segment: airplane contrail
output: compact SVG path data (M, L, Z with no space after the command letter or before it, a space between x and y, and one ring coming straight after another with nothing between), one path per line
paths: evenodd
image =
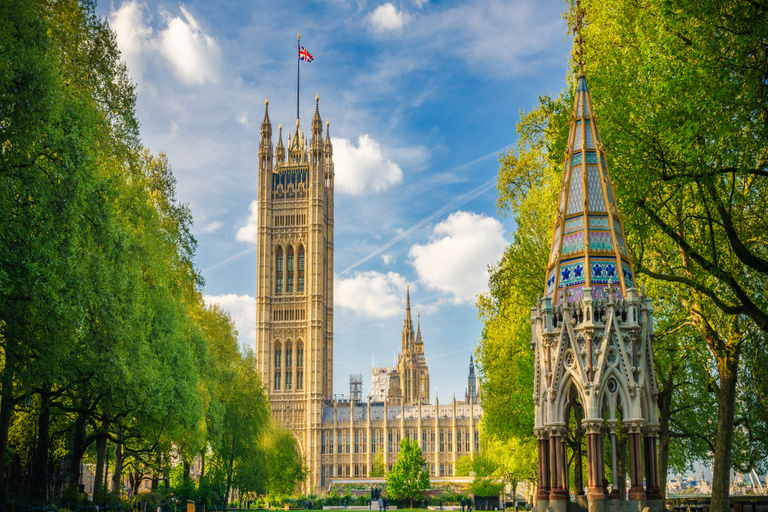
M495 186L495 178L456 198L452 201L404 232L393 238L383 245L345 269L338 275L341 275L376 256L436 218L472 200ZM422 183L432 181L438 177L471 167L476 164L505 150L508 146L499 149L481 156L469 162L462 164L451 169L424 179L411 185L410 187L416 186ZM202 270L201 275L230 263L251 252L258 248L254 245Z
M363 263L380 254L426 224L452 210L468 202L494 187L496 183L495 178L460 196L439 209L407 230L399 234L391 239L386 243L351 265L339 273L340 276Z

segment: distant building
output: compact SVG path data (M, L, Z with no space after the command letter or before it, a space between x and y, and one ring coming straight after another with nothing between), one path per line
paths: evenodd
M256 319L257 368L267 389L273 416L291 430L298 440L309 468L305 491L319 493L335 478L368 478L375 458L380 453L388 468L396 461L400 440L404 437L419 441L434 477L451 477L458 457L479 450L477 424L481 414L473 363L471 359L466 401L440 405L436 396L434 405L429 405L430 381L419 320L414 330L408 291L400 352L395 367L372 368L372 390L367 402L362 399L362 376L351 376L349 398L334 399L332 391L333 371L334 164L328 122L324 139L318 97L311 125L311 137L306 139L297 118L295 134L289 132L287 149L283 144L281 125L276 148L272 144L272 129L267 106L260 130L258 192L258 253Z

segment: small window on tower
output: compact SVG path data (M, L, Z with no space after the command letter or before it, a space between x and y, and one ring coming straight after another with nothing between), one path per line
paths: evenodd
M293 247L289 246L286 253L286 271L287 275L286 284L286 293L293 293L294 277L294 256Z
M275 267L276 275L275 294L282 294L283 290L283 252L281 247L277 247L276 254Z
M303 246L299 246L298 251L297 271L298 275L297 286L297 292L302 293L304 292L305 274L305 252Z

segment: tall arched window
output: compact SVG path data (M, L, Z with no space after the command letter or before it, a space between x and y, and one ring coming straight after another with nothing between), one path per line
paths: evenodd
M275 294L282 294L283 290L283 251L281 247L278 247L276 251L276 273Z
M286 253L286 293L293 293L294 283L294 252L292 247L288 246Z
M304 292L305 274L305 252L303 246L299 246L298 250L297 265L297 292L302 293Z
M296 350L296 364L297 368L296 373L296 389L299 390L303 389L303 356L304 354L303 343L298 340Z
M285 352L285 366L286 370L285 389L290 391L292 388L292 363L293 355L292 346L290 343L286 343Z
M281 361L282 353L281 344L276 341L274 351L274 369L275 367L274 376L274 390L281 390Z

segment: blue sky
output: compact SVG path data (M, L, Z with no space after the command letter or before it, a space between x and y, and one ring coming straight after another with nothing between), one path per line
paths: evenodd
M564 86L571 44L561 12L568 6L560 0L460 1L438 3L422 0L400 2L331 0L314 2L196 1L182 2L151 1L101 2L96 11L109 20L138 92L137 110L144 144L154 152L166 151L176 176L178 198L192 207L199 246L196 262L205 279L205 300L220 303L235 319L242 345L255 344L256 228L252 214L257 194L257 151L265 97L270 98L269 111L276 143L278 123L295 130L297 37L314 56L314 63L301 63L301 125L307 129L319 94L321 118L330 120L336 171L334 393L348 394L349 373L362 373L366 395L370 389L370 365L391 366L399 346L404 313L406 283L410 283L413 314L419 312L431 378L431 397L463 399L470 354L474 353L481 331L474 304L476 295L487 290L487 266L498 261L515 225L497 215L495 181L498 153L515 144L519 110L535 107L537 95L559 92Z

